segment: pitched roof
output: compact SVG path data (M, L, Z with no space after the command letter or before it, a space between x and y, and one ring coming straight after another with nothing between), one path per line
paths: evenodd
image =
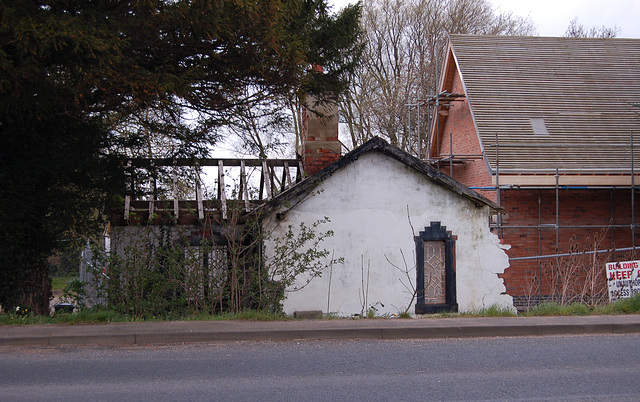
M501 206L446 175L413 156L398 148L389 144L379 137L375 137L353 150L325 168L310 176L275 197L254 211L258 214L263 214L274 210L297 198L310 193L317 186L336 172L355 162L363 154L374 151L379 152L405 165L418 173L423 175L431 181L471 201L477 206L488 206L495 211L505 211Z
M635 167L640 161L640 39L602 39L453 35L450 38L450 50L445 75L454 74L456 66L460 73L473 118L486 160L495 175L496 164L496 134L498 139L499 168L501 173L552 173L558 167L562 173L615 174L630 173L631 132L635 130L634 149ZM442 82L446 83L451 77L444 76Z

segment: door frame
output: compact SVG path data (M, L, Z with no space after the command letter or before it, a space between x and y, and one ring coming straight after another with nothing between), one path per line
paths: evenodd
M458 311L456 292L455 263L455 238L450 231L446 231L446 226L441 226L441 222L430 222L430 226L426 227L424 231L419 232L419 235L414 237L416 248L416 265L417 285L416 289L417 297L417 301L415 307L415 314L428 314L446 311ZM445 303L435 304L431 303L429 304L425 303L424 285L424 243L427 241L443 241L445 246Z

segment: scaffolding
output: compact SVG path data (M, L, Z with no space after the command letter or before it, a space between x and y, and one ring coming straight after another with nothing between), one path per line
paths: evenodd
M502 225L502 221L499 217L496 224L492 225L492 228L497 229L501 238L503 229L516 228L516 229L531 228L541 229L551 227L555 229L556 235L556 249L559 250L559 233L560 229L582 229L629 228L631 231L631 249L635 259L636 249L636 241L635 200L635 190L634 141L634 135L631 131L629 137L630 161L630 168L629 173L631 182L630 186L619 186L614 185L608 186L580 186L560 185L560 169L556 167L554 172L555 180L555 185L553 188L555 191L555 224L551 225L540 222L536 226L526 225ZM613 223L597 225L560 225L560 190L606 190L608 189L612 190L619 189L630 190L631 196L630 208L631 224L615 224ZM496 191L496 195L499 205L501 198L501 192L508 190L550 190L549 186L501 186L499 181L500 175L499 144L497 134L494 146L496 147L496 167L495 171L496 181L496 186L487 188L470 187L473 189L492 190ZM610 215L613 220L613 209ZM613 207L613 192L611 203ZM548 256L540 256L542 259Z
M524 186L504 185L500 183L500 148L506 145L500 144L497 132L494 144L484 144L495 149L495 186L470 186L472 190L492 191L496 193L496 202L501 205L502 192L514 190L546 190L555 189L555 223L551 224L539 222L538 225L528 226L504 224L501 213L496 216L490 227L498 233L502 239L504 230L513 229L547 229L552 228L556 230L556 245L559 250L559 229L587 229L620 228L631 229L632 237L631 249L635 257L636 245L635 239L637 225L635 215L635 181L634 148L634 133L630 131L628 144L610 145L630 148L630 170L621 169L619 173L630 174L631 182L630 186L614 185L582 186L560 185L561 174L568 173L583 172L582 168L572 171L566 169L554 168L545 171L537 170L532 173L541 174L552 174L555 178L555 186ZM631 190L631 224L572 225L560 225L560 205L559 196L561 190ZM465 94L453 94L445 91L414 103L405 105L409 108L409 121L411 121L411 110L416 108L418 115L418 122L420 122L421 108L427 106L427 122L428 130L426 138L427 146L425 156L422 144L423 137L419 125L417 132L418 151L416 156L442 171L448 167L449 176L455 178L453 169L455 165L461 165L474 160L485 159L485 154L453 154L453 135L449 132L449 154L441 155L440 145L445 135L444 132L436 142L436 157L431 156L432 131L438 136L440 129L440 115L448 115L448 110L454 102L467 100ZM544 258L549 258L549 254L537 256L526 257L527 259ZM600 145L580 144L581 147L598 147ZM542 147L558 145L537 144ZM510 260L520 260L524 258L517 257ZM520 169L517 173L524 173Z
M431 160L431 140L430 131L428 131L426 137L422 135L421 116L423 115L422 108L426 107L427 111L426 115L427 121L427 131L433 123L436 127L436 131L439 126L439 116L455 102L465 100L467 95L461 94L453 94L445 91L436 95L424 99L420 99L415 103L408 103L404 106L408 108L408 130L411 136L411 131L412 111L416 109L417 117L417 150L412 150L419 159L424 160ZM450 156L451 163L461 163L460 158L453 162L453 155ZM473 157L477 156L468 155L466 156L458 155L458 158ZM435 106L436 112L432 115L431 111ZM426 147L423 146L426 141Z
M491 217L489 226L502 239L507 237L515 243L515 239L510 237L537 230L537 251L520 248L515 252L510 252L509 262L538 261L538 281L542 278L543 262L555 259L557 267L560 259L577 255L575 249L570 252L561 252L561 238L566 240L567 234L578 234L583 237L587 231L608 231L607 238L610 244L597 249L580 251L580 255L599 255L608 254L611 261L625 256L635 260L637 248L636 196L634 153L635 149L634 133L630 132L627 144L615 144L610 146L618 148L623 147L629 149L630 167L616 168L615 175L630 178L630 183L621 184L602 183L595 185L574 185L561 183L561 178L586 172L582 169L575 169L555 167L543 170L539 169L524 171L520 169L507 169L507 176L515 174L530 174L549 176L549 184L531 185L517 185L504 183L501 176L505 170L500 168L500 149L519 144L500 144L497 132L493 144L483 143L485 149L493 146L495 167L490 173L493 177L493 186L470 186L471 189L493 193L495 201L501 206L508 193L527 190L538 194L538 222L525 224L521 222L508 223L501 212ZM454 102L466 100L465 95L443 92L406 106L418 110L418 116L425 114L421 107L428 107L426 114L429 130L426 136L427 147L422 147L423 136L419 129L417 135L418 151L416 156L454 178L454 168L478 160L486 160L485 152L477 154L454 153L453 133L442 132L440 116L448 116L448 110ZM588 224L572 224L568 222L562 223L561 193L566 190L584 191L588 193L592 191L610 191L610 208L608 221L591 220ZM618 201L613 197L616 191L623 191L630 194L630 204L629 213L623 213L623 219L616 221L616 216L620 216L621 208L615 206ZM553 222L543 220L542 203L542 194L546 198L550 196L553 190L554 204L552 208ZM616 237L616 230L623 230L630 234L630 239ZM598 144L578 144L582 148L598 148ZM543 143L535 145L541 148L557 145ZM540 284L538 297L543 301L542 286ZM549 252L551 248L550 239L555 240L553 252ZM601 171L593 170L585 173L595 174ZM543 234L549 231L555 232L550 236ZM448 154L445 144L448 139ZM600 193L601 200L606 198ZM616 241L621 244L616 248ZM445 147L444 153L440 147Z

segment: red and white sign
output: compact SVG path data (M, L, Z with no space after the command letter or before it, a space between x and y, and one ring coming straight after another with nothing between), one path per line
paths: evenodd
M611 302L615 301L621 298L628 298L637 293L640 293L640 261L626 261L622 262L606 263L606 272L608 283L608 288L609 298Z

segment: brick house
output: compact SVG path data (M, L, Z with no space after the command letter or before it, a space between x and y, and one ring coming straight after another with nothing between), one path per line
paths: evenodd
M640 129L640 40L451 35L439 84L439 94L427 101L435 110L429 137L428 156L442 171L504 207L506 212L493 218L492 227L505 244L510 244L510 266L503 275L507 291L519 309L542 300L577 297L589 303L605 296L604 262L634 258L637 243L637 193L630 190L640 181L637 173L640 138L633 139ZM593 254L576 254L585 249ZM558 253L572 253L568 256L557 256Z

